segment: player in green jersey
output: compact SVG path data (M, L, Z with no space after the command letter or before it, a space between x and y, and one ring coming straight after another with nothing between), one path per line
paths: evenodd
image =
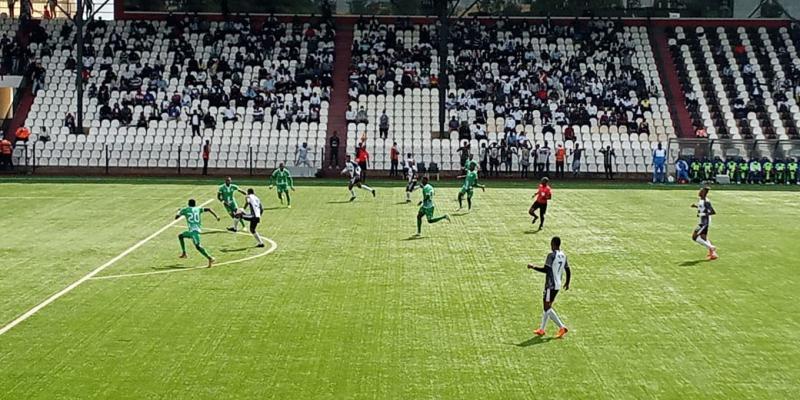
M200 235L202 227L201 216L202 212L207 212L211 214L219 221L220 219L214 211L209 208L197 207L195 199L189 199L188 206L179 210L175 217L176 220L182 217L186 218L188 229L177 236L178 237L182 252L179 258L187 258L186 249L184 239L191 239L195 247L208 261L208 267L211 268L215 259L201 246L200 239Z
M423 200L419 202L420 208L417 217L417 231L416 236L420 236L423 216L427 218L428 223L432 224L444 220L450 221L449 215L438 216L440 217L434 217L434 205L433 201L434 189L429 183L428 176L422 178L422 184Z
M284 163L282 161L279 165L278 169L274 170L271 176L269 189L272 189L273 186L277 186L277 195L282 205L283 203L283 194L286 194L287 207L291 209L291 199L289 193L289 189L294 192L293 180L289 171L285 167Z
M476 169L476 165L473 161L471 164L468 160L466 167L467 171L465 175L458 176L457 179L465 178L465 180L458 194L459 210L463 208L463 198L466 193L467 196L468 210L471 210L473 193L473 187L479 187L483 191L485 191L485 186L478 183L478 174Z
M233 220L233 226L227 229L230 231L236 232L240 222L243 228L245 224L235 216L238 206L234 196L236 192L246 195L246 193L233 183L230 177L226 177L224 184L220 185L218 191L217 196L218 200L222 202L227 212Z

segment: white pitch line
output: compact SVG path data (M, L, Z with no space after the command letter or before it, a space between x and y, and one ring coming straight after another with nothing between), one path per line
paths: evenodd
M129 277L144 276L190 271L200 269L208 269L206 265L201 266L163 270L144 272L102 276L90 278L93 280L103 280ZM239 259L218 263L214 264L214 268L221 266L241 263L265 256L271 253L277 249L277 243L268 238L263 237L261 238L271 244L270 248L261 253L251 256ZM212 229L206 229L206 230L226 232L224 230ZM250 236L250 233L235 232L239 234Z
M82 284L129 254L154 238L180 221L180 219L175 219L151 235L135 244L107 262L93 270L79 279L35 306L4 326L0 330L0 336L4 334L29 318L45 307L76 288ZM210 199L199 206L203 207L214 200Z

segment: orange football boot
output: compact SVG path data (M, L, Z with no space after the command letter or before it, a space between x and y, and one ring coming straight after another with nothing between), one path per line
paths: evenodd
M568 328L564 327L561 327L555 337L557 339L559 339L566 335L568 331Z
M543 336L547 333L545 331L541 329L538 329L534 331L534 334L538 336Z

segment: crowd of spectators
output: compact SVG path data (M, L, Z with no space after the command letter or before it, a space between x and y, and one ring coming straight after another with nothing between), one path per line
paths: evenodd
M86 93L91 98L97 99L99 120L118 120L120 124L147 127L149 122L165 119L190 121L194 133L199 135L199 126L214 129L219 122L237 121L243 118L236 110L246 108L253 121L264 121L265 114L271 113L274 127L288 130L291 122L319 122L322 103L329 101L332 82L334 29L330 20L317 20L306 27L299 20L287 25L270 16L262 23L243 17L232 17L216 27L202 18L168 16L165 30L160 30L156 22L136 21L130 25L125 36L121 30L123 26L96 20L88 24L84 50L84 72ZM171 63L154 56L143 60L142 55L153 47L155 38L167 39ZM63 42L73 34L66 23L55 42ZM74 69L76 62L71 56L65 64L65 70ZM72 115L65 115L64 126L74 125ZM203 54L198 48L211 49L211 55ZM116 91L120 92L118 99L111 95ZM174 86L178 86L178 91L167 91ZM138 105L142 111L134 115ZM229 53L224 50L229 47L234 49ZM191 38L196 34L199 42Z
M451 40L456 62L447 68L454 77L457 88L464 90L458 94L450 93L446 104L447 110L456 111L458 116L449 122L451 131L458 131L460 138L475 137L481 133L488 117L504 117L503 131L507 141L515 144L513 133L520 124L543 124L545 131L555 132L554 125L563 126L566 135L574 134L571 125L588 125L594 120L601 126L626 126L629 132L649 133L649 127L644 118L644 113L651 110L650 97L655 95L655 85L631 62L636 53L633 45L624 39L622 22L602 19L576 21L565 25L552 24L549 20L541 24L531 24L521 20L501 19L492 24L483 24L477 19L460 19L453 24ZM547 46L536 47L523 41L523 33L536 41L543 39ZM565 51L557 44L564 40L571 40L574 51ZM475 119L468 119L469 111L474 111ZM603 65L597 71L592 65Z
M435 49L438 44L435 25L415 25L407 18L398 18L395 24L382 24L376 18L368 19L360 17L355 26L356 32L361 32L361 37L354 39L352 46L352 60L349 73L350 90L349 95L351 100L356 100L359 95L388 95L401 94L403 89L420 88L432 88L438 86L438 72L435 67ZM407 43L403 33L413 31L418 39L413 43Z

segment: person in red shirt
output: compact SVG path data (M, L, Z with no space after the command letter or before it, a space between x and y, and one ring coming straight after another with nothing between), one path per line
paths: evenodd
M555 155L556 161L556 172L559 178L564 178L564 169L566 152L564 147L560 144L558 144Z
M369 157L369 155L366 148L365 141L360 144L356 150L356 162L361 168L361 181L362 183L366 181L366 173Z
M204 176L208 174L208 164L210 156L211 147L210 146L210 141L206 140L204 145L202 149L203 171L202 174Z
M549 185L549 180L547 177L543 177L536 193L534 194L535 200L533 204L529 209L529 213L532 217L532 224L536 224L537 218L539 221L538 231L542 229L546 213L548 200L551 200L551 189ZM535 215L537 210L539 210L539 216Z

